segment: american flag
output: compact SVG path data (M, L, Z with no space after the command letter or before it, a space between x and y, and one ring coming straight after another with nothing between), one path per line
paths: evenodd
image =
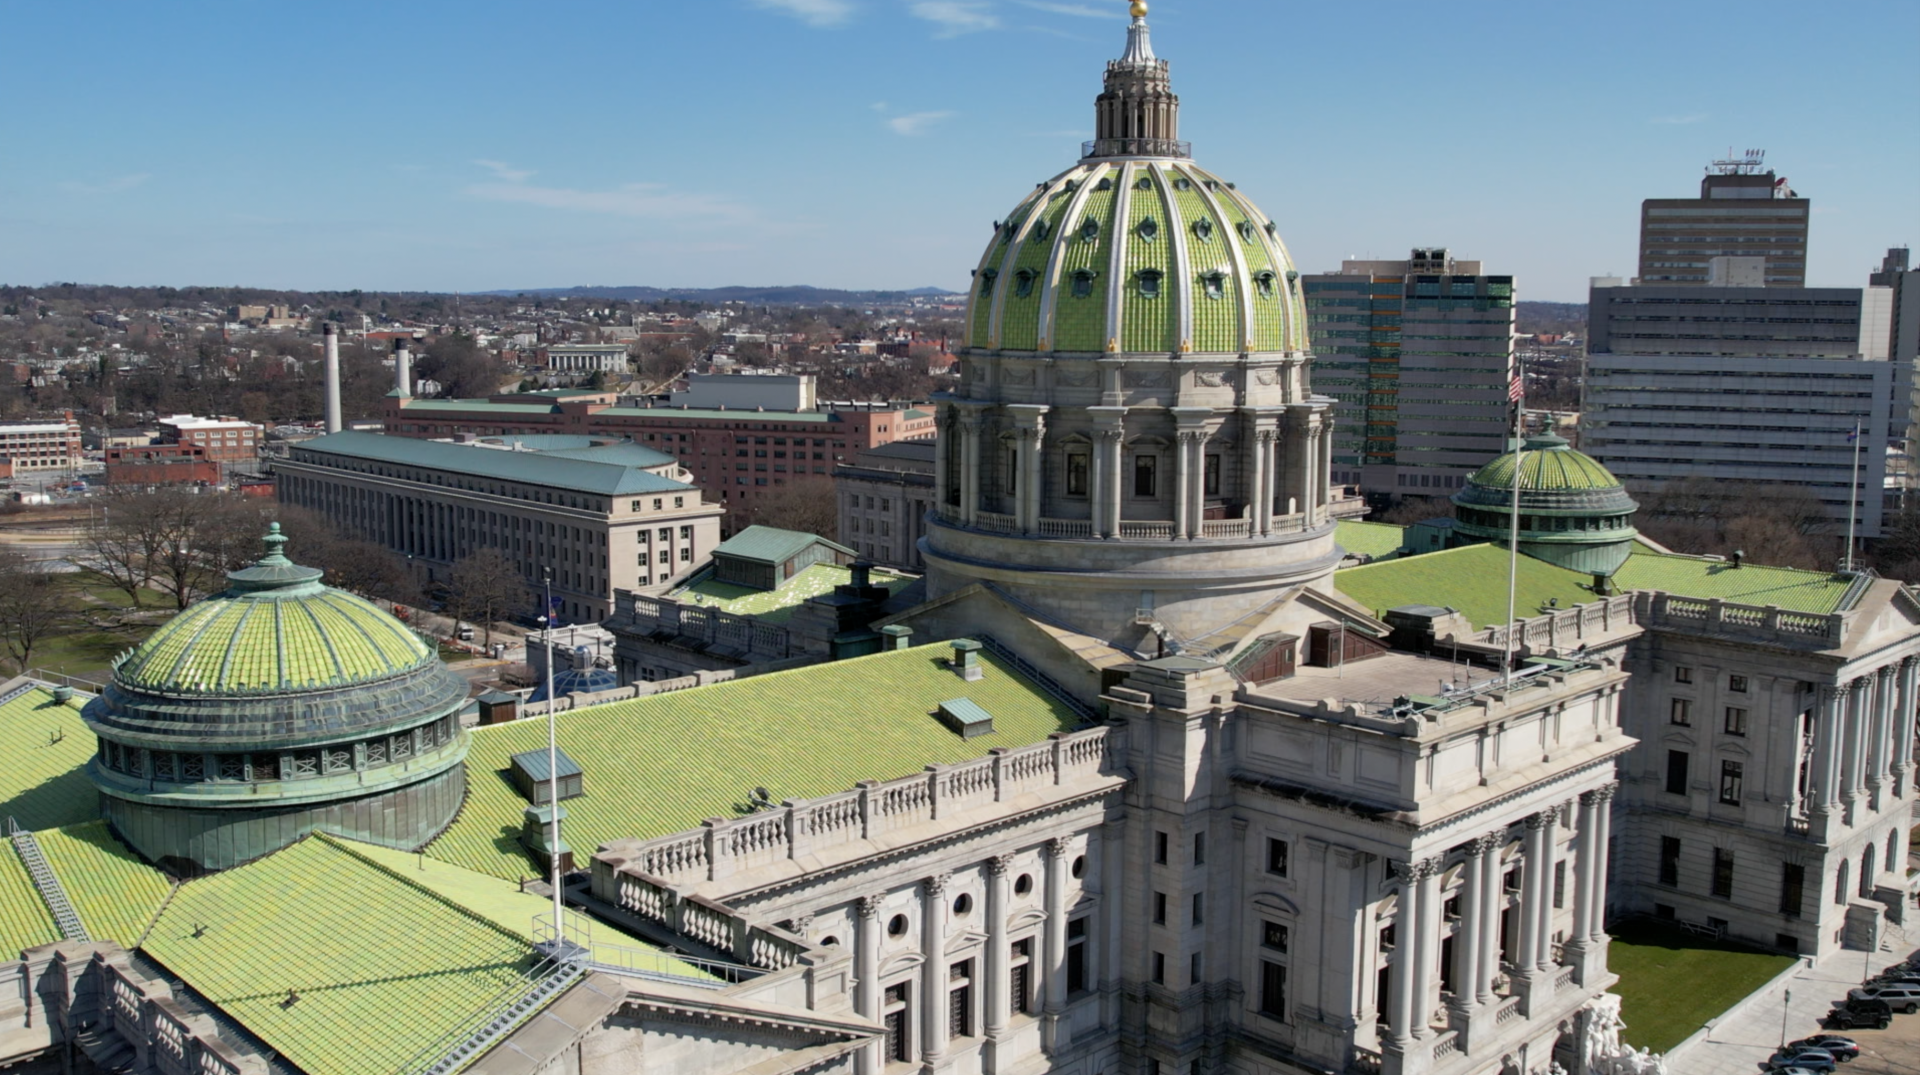
M1508 396L1510 401L1518 403L1524 398L1524 383L1521 374L1517 371L1510 377Z

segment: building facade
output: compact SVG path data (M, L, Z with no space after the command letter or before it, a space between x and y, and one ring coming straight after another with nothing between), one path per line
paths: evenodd
M552 344L545 349L545 364L548 369L558 372L591 372L626 373L629 368L629 351L625 344L571 344Z
M1904 440L1911 370L1889 361L1887 327L1891 317L1891 288L1596 286L1590 291L1589 342L1583 416L1583 446L1637 492L1687 478L1805 488L1821 501L1836 533L1846 530L1851 500L1859 534L1870 538L1881 534L1888 447Z
M192 415L174 415L157 419L160 443L197 446L205 451L207 459L225 469L236 464L243 465L257 465L264 430L262 426L231 417L200 417Z
M1482 274L1479 261L1456 260L1443 248L1415 249L1407 261L1345 261L1338 272L1303 277L1314 360L1314 387L1335 399L1332 482L1353 487L1376 502L1452 493L1488 458L1504 450L1512 421L1507 387L1514 372L1514 293L1512 276Z
M0 424L0 454L11 461L15 477L37 472L73 470L81 464L83 457L80 426L69 411L58 419Z
M933 441L904 441L856 453L853 462L835 466L833 474L839 511L839 539L874 563L909 571L925 570L919 542L925 534L927 515L933 509L934 463L937 446Z
M219 484L222 476L220 465L207 458L206 449L196 444L149 444L137 447L112 447L105 450L105 482L110 485Z
M1714 162L1701 182L1700 197L1691 199L1646 199L1642 205L1638 282L1649 286L1700 286L1709 283L1711 263L1717 257L1764 258L1764 269L1755 286L1804 287L1811 204L1788 187L1786 179L1766 169L1758 153L1750 153L1745 159Z
M657 594L702 567L720 540L720 506L707 503L672 457L629 443L578 437L527 437L459 444L362 433L342 433L298 443L277 467L279 500L316 510L347 530L402 554L425 584L446 583L455 563L483 549L496 549L513 562L529 586L529 602L550 568L556 614L563 622L598 621L611 613L615 588Z

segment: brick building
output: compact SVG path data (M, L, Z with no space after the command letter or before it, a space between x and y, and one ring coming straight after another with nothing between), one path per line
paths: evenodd
M11 461L14 474L73 469L78 466L82 457L81 433L79 425L69 410L59 418L0 424L0 455Z
M142 446L108 448L105 453L105 482L110 485L216 484L221 480L220 465L210 460L205 448L197 444L154 444Z

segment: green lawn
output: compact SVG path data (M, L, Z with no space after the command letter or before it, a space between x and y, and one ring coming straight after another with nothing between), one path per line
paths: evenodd
M144 622L115 623L134 611L125 594L97 576L72 573L49 576L49 583L71 594L69 604L81 617L71 632L46 640L36 646L29 663L33 667L71 675L102 677L114 656L140 643L165 620L165 615L147 615ZM163 614L174 609L173 598L152 590L141 593L140 610Z
M1650 923L1637 922L1620 924L1613 932L1608 967L1620 977L1614 991L1623 996L1624 1039L1634 1046L1664 1053L1791 965L1794 957L1758 951Z

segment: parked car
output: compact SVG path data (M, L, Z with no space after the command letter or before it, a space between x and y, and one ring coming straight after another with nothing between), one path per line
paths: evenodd
M1886 1029L1892 1023L1892 1010L1882 1001L1858 1001L1857 1005L1839 1004L1826 1016L1825 1025L1837 1029L1853 1029L1861 1027L1871 1027L1875 1029Z
M1812 1048L1796 1049L1789 1048L1777 1053L1773 1059L1769 1061L1770 1068L1777 1071L1784 1069L1801 1069L1818 1073L1829 1073L1834 1071L1838 1062L1833 1054L1823 1049Z
M1862 986L1849 991L1849 999L1876 999L1886 1001L1892 1009L1910 1014L1920 1010L1920 987L1915 986L1890 984Z
M1841 1062L1848 1062L1857 1057L1859 1052L1859 1045L1853 1039L1838 1035L1824 1034L1804 1038L1789 1044L1788 1049L1816 1048L1826 1050Z

